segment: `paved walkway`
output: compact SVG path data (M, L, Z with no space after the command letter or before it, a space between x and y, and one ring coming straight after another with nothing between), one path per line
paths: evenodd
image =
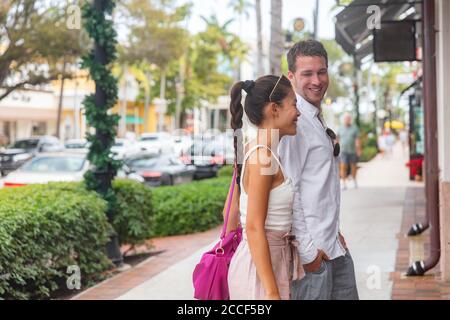
M392 281L389 275L395 271L396 254L398 246L398 234L401 228L403 205L406 188L418 184L409 181L407 168L405 167L406 157L402 153L400 145L397 145L392 156L384 158L380 156L368 163L362 164L359 173L359 188L342 191L341 228L352 254L355 264L358 287L361 299L391 299ZM181 249L172 250L151 258L140 265L100 284L77 296L76 299L153 299L157 300L184 299L192 299L193 295L192 280L192 272L202 253L208 249L217 239L219 232L218 228L207 233L180 237L173 243L182 244L183 255L169 259L169 255ZM145 265L145 273L141 271Z

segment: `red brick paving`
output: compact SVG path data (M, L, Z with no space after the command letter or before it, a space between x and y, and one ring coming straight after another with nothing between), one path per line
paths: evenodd
M212 242L219 237L220 233L221 227L217 227L208 231L204 232L187 235L151 239L151 244L154 251L163 251L151 257L130 269L114 276L88 289L73 297L72 300L109 300L117 298L122 295L168 268L170 266L188 257L196 251ZM124 246L123 250L128 249Z
M412 187L407 189L403 212L403 220L400 234L398 235L399 245L396 260L396 265L395 272L391 273L391 279L393 280L392 299L395 300L450 300L450 282L441 281L439 264L432 269L426 272L424 276L420 277L407 277L404 275L413 261L410 261L410 245L411 241L416 241L420 244L423 240L425 258L428 258L429 248L430 229L428 229L421 235L413 237L407 237L406 235L412 225L416 223L424 221L425 213L425 195L423 187Z

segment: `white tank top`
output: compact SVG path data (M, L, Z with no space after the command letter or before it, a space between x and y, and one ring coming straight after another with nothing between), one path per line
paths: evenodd
M270 148L264 145L256 145L249 150L245 155L242 167L240 182L240 188L241 192L240 197L240 221L243 228L245 230L248 202L248 196L244 189L244 182L245 164L251 153L261 147L268 149L276 160L280 168L284 178L284 182L270 191L268 205L268 210L265 223L265 228L268 229L282 231L290 231L292 224L294 194L294 190L291 179L286 177L285 173L279 160L275 155Z

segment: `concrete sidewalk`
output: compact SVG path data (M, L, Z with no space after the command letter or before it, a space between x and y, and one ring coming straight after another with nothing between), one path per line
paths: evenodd
M402 153L401 146L397 144L392 155L387 157L378 156L369 163L361 164L358 180L359 184L359 189L349 189L342 192L341 223L341 229L346 239L354 260L358 287L361 299L391 299L392 282L389 278L390 273L395 270L395 260L398 244L397 236L400 230L403 205L406 187L418 184L409 180L406 165L407 157ZM214 242L198 250L187 258L174 264L165 270L122 295L117 299L153 299L157 300L188 299L193 299L192 272L202 253L209 249Z

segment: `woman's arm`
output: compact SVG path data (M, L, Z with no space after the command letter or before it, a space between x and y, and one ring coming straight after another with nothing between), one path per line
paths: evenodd
M266 159L271 156L266 149L259 149L257 152L253 153L249 160L246 172L248 176L248 184L245 188L248 195L248 204L246 226L246 231L250 252L258 274L266 293L266 299L280 299L279 292L273 270L268 242L266 237L265 224L267 213L269 196L273 180L273 175L265 175L261 173L271 165L266 166L259 163L258 159Z
M237 184L235 180L234 183L235 183L233 196L231 204L230 209L228 224L226 230L226 234L227 234L231 231L236 230L238 226L240 221L239 208L239 189ZM223 215L224 221L230 195L230 190L227 196L227 197L223 211Z

